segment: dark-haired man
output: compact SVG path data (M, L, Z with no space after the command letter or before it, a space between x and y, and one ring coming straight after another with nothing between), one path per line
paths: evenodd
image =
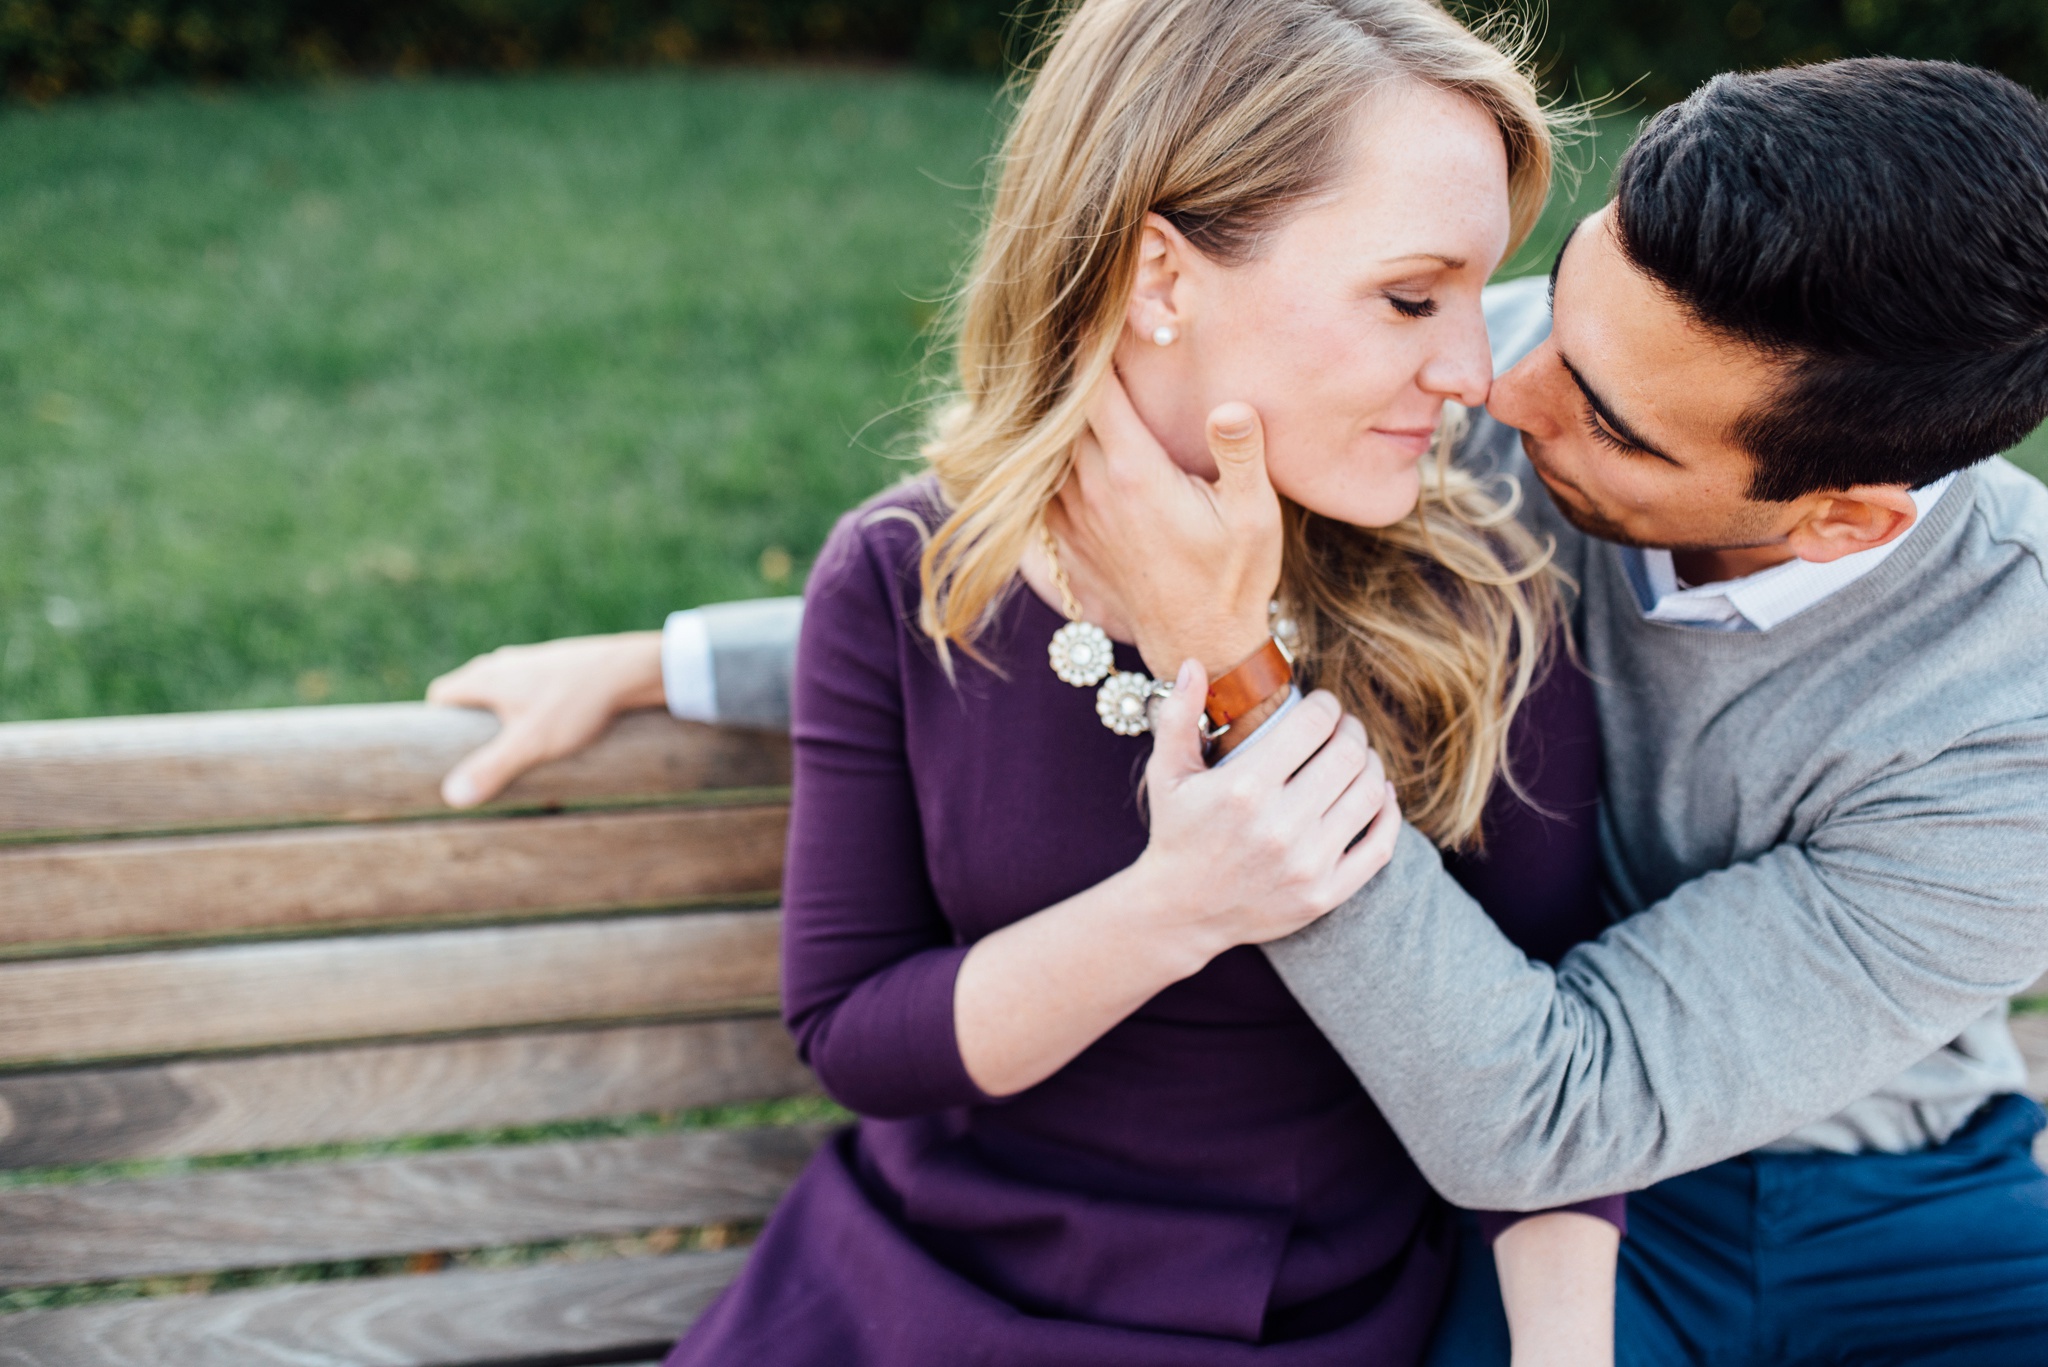
M2048 417L2048 109L2009 80L1950 64L1857 61L1719 79L1649 124L1620 167L1615 202L1580 225L1557 263L1553 313L1540 280L1490 290L1487 313L1502 377L1461 458L1535 475L1552 494L1527 504L1579 586L1574 627L1599 693L1606 758L1602 834L1615 926L1552 969L1524 958L1446 874L1428 841L1407 830L1392 865L1348 905L1270 953L1439 1189L1474 1208L1536 1208L1634 1190L1617 1305L1620 1363L2048 1363L2048 1181L2029 1155L2042 1122L2005 1020L2007 1000L2048 966L2048 491L1994 456ZM1264 603L1229 605L1172 498L1128 500L1140 477L1088 508L1091 546L1122 546L1151 586L1138 636L1149 658L1241 659L1265 639ZM735 606L673 619L664 678L678 712L778 722L793 618ZM1508 1360L1499 1303L1475 1257L1437 1354L1443 1364ZM509 724L499 745L450 779L472 799L562 740ZM1148 440L1105 434L1111 461L1150 463L1161 491L1179 479Z

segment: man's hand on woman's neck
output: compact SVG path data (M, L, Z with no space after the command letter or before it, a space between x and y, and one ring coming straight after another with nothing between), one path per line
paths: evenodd
M1112 375L1090 411L1090 428L1078 444L1073 473L1049 514L1063 545L1075 544L1124 611L1130 634L1154 675L1171 678L1185 659L1198 659L1213 677L1227 672L1262 647L1270 634L1269 608L1279 581L1282 535L1279 501L1266 476L1262 432L1256 412L1244 404L1223 404L1208 416L1205 436L1219 475L1213 482L1184 472L1159 444Z

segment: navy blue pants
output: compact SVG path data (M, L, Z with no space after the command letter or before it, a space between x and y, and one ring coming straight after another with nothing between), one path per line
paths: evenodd
M1632 1194L1617 1283L1616 1367L1791 1367L1808 1364L1939 1364L1943 1367L2048 1367L2048 1178L2031 1157L2032 1140L2045 1124L2042 1109L2028 1098L2010 1095L1991 1100L1948 1144L1910 1155L1749 1154ZM1510 1346L1491 1255L1468 1218L1462 1238L1457 1279L1427 1367L1507 1367Z

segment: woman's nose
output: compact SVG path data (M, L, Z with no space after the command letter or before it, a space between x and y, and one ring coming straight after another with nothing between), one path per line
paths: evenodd
M1457 402L1470 409L1484 405L1492 382L1491 352L1482 321L1476 328L1461 328L1457 336L1444 338L1444 344L1428 358L1419 377L1420 384L1425 391Z

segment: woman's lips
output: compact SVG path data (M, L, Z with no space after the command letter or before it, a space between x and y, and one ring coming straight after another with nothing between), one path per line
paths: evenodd
M1436 435L1434 428L1405 429L1373 428L1373 433L1418 458L1427 453Z

